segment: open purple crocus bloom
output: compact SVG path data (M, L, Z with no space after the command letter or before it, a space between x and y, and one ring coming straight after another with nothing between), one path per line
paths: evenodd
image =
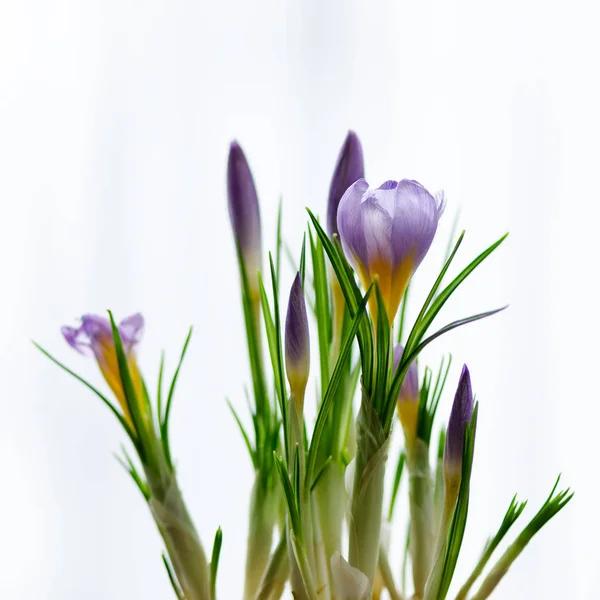
M117 398L126 417L131 422L130 415L121 380L110 321L102 316L88 314L81 317L81 325L77 328L62 326L61 331L69 345L82 354L94 356L106 381ZM129 316L120 322L118 329L124 350L128 358L130 372L135 391L141 397L143 386L133 350L141 338L145 321L140 313Z
M410 180L388 181L375 189L370 188L366 180L360 179L349 187L340 202L337 217L337 224L344 251L349 259L353 262L363 283L367 288L377 275L390 322L395 316L400 302L410 278L422 261L431 245L444 207L444 196L442 191L432 195L420 183Z

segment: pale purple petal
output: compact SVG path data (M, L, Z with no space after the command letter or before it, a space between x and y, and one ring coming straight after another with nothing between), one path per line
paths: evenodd
M102 347L113 343L113 336L110 322L107 318L97 315L87 314L81 317L81 326L77 328L62 326L61 331L66 340L74 349L83 354L89 355L94 354L99 358L102 354ZM143 316L138 313L123 320L119 326L119 331L125 352L129 352L133 346L140 341L143 328Z
M62 334L69 345L77 351L85 355L93 355L93 352L90 347L89 340L82 326L75 328L68 326L61 327Z
M228 161L227 176L227 182L228 202L230 218L234 235L244 256L249 257L256 261L261 252L261 226L258 199L251 171L243 151L235 140L231 143Z
M467 366L464 364L452 407L446 433L444 461L448 466L455 467L462 465L465 426L470 422L473 411L473 396L470 375Z
M364 165L362 148L358 136L353 131L349 131L344 143L339 154L329 190L327 223L329 235L332 236L338 232L337 221L337 214L340 201L347 189L358 180L364 177Z
M414 401L419 395L418 368L416 361L413 361L409 367L402 384L398 401ZM397 344L394 349L394 371L396 371L400 363L404 348L401 344Z
M361 208L365 242L366 244L367 264L371 265L378 260L382 260L387 263L391 263L392 259L392 248L391 243L392 227L393 221L389 213L371 196L361 203Z
M363 196L369 187L367 183L364 179L360 179L349 187L342 198L338 209L337 222L340 237L344 251L350 261L358 260L366 267L368 263L367 247L365 237L362 214L361 204Z
M440 212L435 198L420 183L410 180L401 180L396 189L396 204L392 235L392 241L394 256L394 267L400 264L410 256L413 262L413 271L417 268L429 249L436 233Z
M368 198L372 198L377 204L387 212L391 219L393 219L396 211L397 195L396 190L398 182L391 180L381 185L380 187L373 190L369 190L362 201L365 202Z
M135 344L140 342L143 334L144 326L144 319L141 313L136 313L122 320L118 327L123 343Z

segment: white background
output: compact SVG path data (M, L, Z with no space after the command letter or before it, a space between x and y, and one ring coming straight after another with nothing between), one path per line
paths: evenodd
M160 560L161 542L138 492L111 456L125 436L98 400L41 356L29 342L34 338L90 380L103 385L96 365L69 350L58 330L81 314L112 308L120 317L141 309L148 323L139 361L154 386L161 347L172 369L190 323L196 328L174 407L172 439L183 489L207 548L218 524L225 530L219 596L226 600L241 597L250 464L223 397L228 396L244 412L243 386L248 380L236 269L225 198L225 168L228 142L237 137L249 156L260 194L266 247L271 246L278 197L283 194L285 237L297 249L308 204L323 215L329 179L347 128L355 129L363 141L368 180L408 177L447 191L449 208L435 248L418 273L416 299L434 278L456 206L467 234L458 265L510 229L509 241L469 280L445 311L444 320L511 303L506 313L441 339L428 355L434 360L451 348L455 359L451 387L464 360L469 364L481 410L469 527L458 578L468 573L486 536L496 528L514 491L531 500L528 516L542 503L558 472L577 491L573 503L533 541L498 590L497 598L596 598L600 586L597 512L598 362L597 271L599 131L598 28L591 2L504 1L374 2L311 0L261 2L2 0L0 4L0 381L0 598L86 600L171 597ZM392 557L398 571L401 541L397 534ZM440 410L448 415L451 389Z

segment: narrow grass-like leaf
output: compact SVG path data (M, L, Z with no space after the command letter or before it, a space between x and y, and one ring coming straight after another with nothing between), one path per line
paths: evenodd
M476 402L471 420L465 430L465 435L463 451L462 472L459 492L450 527L442 574L436 596L437 600L445 600L452 580L459 555L465 531L468 512L470 492L470 481L472 469L477 419L478 405Z
M391 330L384 302L379 284L379 278L377 277L375 283L375 289L377 305L377 316L376 329L377 333L376 342L376 371L373 396L375 410L379 416L385 408L385 403L388 380L390 369L391 350L390 346Z
M125 462L118 454L114 455L116 459L129 475L132 479L143 496L147 503L150 499L151 495L147 485L143 480L127 454L123 447L123 450L126 460Z
M102 400L102 401L111 411L126 432L139 454L139 441L136 437L132 429L118 409L113 405L109 399L105 396L95 387L58 360L42 347L35 342L32 342L36 348L40 351L55 364L78 381L84 385Z
M547 500L538 512L510 546L506 550L484 580L476 594L472 595L472 600L484 600L489 597L514 562L539 530L569 503L574 494L568 488L555 495L560 478L559 476Z
M290 524L292 529L301 540L302 538L302 530L299 512L299 508L296 503L296 498L290 479L289 473L283 459L274 452L273 454L275 467L280 480L286 501L288 512L290 519Z
M311 221L335 272L343 294L351 317L355 316L362 296L354 278L352 269L345 258L339 244L335 245L329 238L312 212L307 209ZM369 319L365 319L358 330L357 335L362 364L363 385L370 394L372 385L373 345L373 338Z
M238 415L230 401L227 399L226 401L239 428L247 448L249 454L251 458L254 469L258 468L256 453L255 449L252 446L252 444L248 435Z
M169 439L169 426L172 403L176 385L183 362L191 339L193 329L191 326L190 328L183 347L178 364L174 373L170 386L166 404L164 418L161 425L161 440L167 461L168 465L173 469Z
M244 260L239 244L236 243L236 247L242 290L242 304L248 351L256 411L260 417L268 420L270 409L267 398L260 338L258 308L252 300L252 295Z
M399 455L396 467L390 502L388 514L388 521L392 521L393 516L395 508L397 497L403 473L404 468L406 461L406 453L403 449Z
M162 386L164 370L165 355L164 350L161 354L157 387L157 413L158 425L160 429L163 417L162 396Z
M518 502L515 495L512 499L508 509L496 534L486 544L481 557L473 571L458 593L456 600L465 600L472 586L483 571L493 553L514 523L516 522L526 506L527 502Z
M280 280L281 258L282 242L282 234L281 236L282 228L282 197L280 196L278 207L277 221L276 236L276 250L275 252L276 278L279 283Z
M312 233L309 229L309 237L313 270L313 280L315 299L315 313L317 325L320 366L320 388L322 396L325 391L329 377L330 335L331 326L330 319L330 311L328 295L329 289L324 258L323 247L320 239L314 240Z
M312 492L325 472L332 460L332 456L329 456L325 461L316 474L314 478L310 487L310 491Z
M111 324L112 332L120 378L127 405L136 431L140 441L140 458L144 463L153 467L157 466L154 449L152 435L148 430L148 424L147 420L140 410L140 405L132 381L127 358L123 346L119 331L111 311L108 311L109 319Z
M320 441L328 416L333 404L337 390L346 367L345 363L349 355L354 337L357 333L361 321L365 316L366 307L373 285L367 291L358 308L347 333L345 341L342 343L339 355L319 409L315 423L308 453L306 477L306 482L312 482Z
M185 600L185 597L183 593L180 588L167 556L163 552L162 559L165 567L173 590L178 600Z
M210 586L211 600L216 600L216 583L220 556L223 536L221 527L218 527L213 544L210 566Z
M278 399L284 430L284 438L286 441L286 456L287 454L287 425L288 421L287 408L287 395L283 372L283 365L280 350L280 344L278 340L280 333L276 328L271 309L262 278L259 273L259 287L266 333L268 345L275 385L276 395Z

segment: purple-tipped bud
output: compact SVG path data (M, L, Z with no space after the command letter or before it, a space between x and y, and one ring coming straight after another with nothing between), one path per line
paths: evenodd
M307 312L300 275L297 274L292 285L289 298L285 330L285 358L287 375L292 394L298 403L302 405L309 373L310 355L310 347Z
M419 393L418 370L417 363L413 362L410 366L405 376L397 402L398 412L403 428L407 442L412 442L416 435L419 399ZM404 349L403 345L397 344L394 349L394 371L398 368Z
M230 218L235 239L239 245L251 283L260 267L261 259L261 231L260 214L257 193L249 166L243 151L237 142L233 141L230 147L227 172L227 182L228 202Z
M348 188L359 179L364 178L364 167L362 147L358 137L355 132L349 131L339 154L333 176L330 185L328 203L328 216L327 220L328 232L330 236L338 233L337 218L337 213L339 204L342 197Z
M444 468L447 474L460 474L462 467L465 428L470 421L473 413L473 396L469 371L466 365L464 365L462 371L453 404L446 432L446 437L444 457Z

